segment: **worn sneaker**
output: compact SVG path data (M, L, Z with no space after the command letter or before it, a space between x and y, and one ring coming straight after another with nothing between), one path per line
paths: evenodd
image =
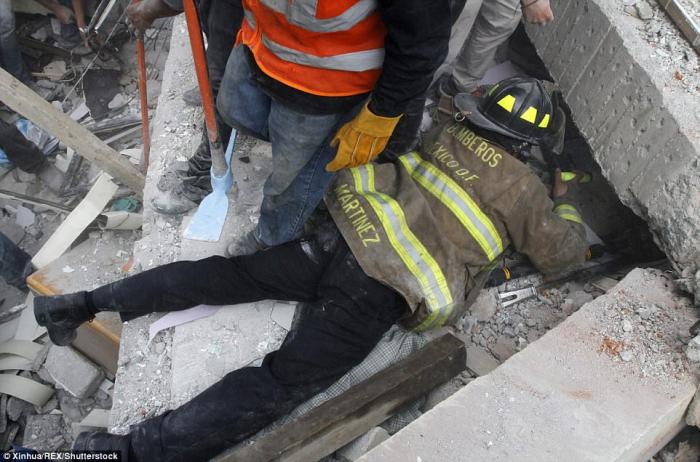
M230 257L250 255L259 251L269 248L255 236L255 230L251 230L240 239L232 242L227 246L226 252L226 256L230 258Z

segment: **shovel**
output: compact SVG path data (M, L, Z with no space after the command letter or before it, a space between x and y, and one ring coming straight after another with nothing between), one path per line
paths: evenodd
M145 58L145 47L142 33L138 33L137 42L138 74L138 86L139 90L142 125L143 150L141 167L144 174L147 173L149 164L150 144L150 136L148 110L147 85L147 78Z
M213 192L204 198L185 231L184 237L188 239L212 242L219 241L228 211L229 202L227 194L233 183L233 179L230 167L231 156L236 137L236 131L232 132L226 155L224 154L216 122L212 90L209 79L207 65L198 13L193 0L184 0L183 3L196 72L199 85L209 142L212 161L211 174L211 180Z

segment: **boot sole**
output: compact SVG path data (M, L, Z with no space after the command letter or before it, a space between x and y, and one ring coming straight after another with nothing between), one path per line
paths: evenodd
M77 335L76 329L64 329L52 325L48 311L48 307L43 304L40 298L34 300L34 314L38 324L43 327L46 327L50 338L53 343L58 346L69 346L75 339Z

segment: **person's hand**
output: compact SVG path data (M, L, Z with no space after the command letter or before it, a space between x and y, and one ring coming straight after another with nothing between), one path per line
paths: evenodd
M555 199L563 197L569 192L572 187L582 183L587 183L591 181L591 174L583 171L563 172L559 169L555 169L555 174L554 183L552 189L552 198Z
M53 10L54 14L59 21L64 24L69 24L73 22L75 17L73 11L69 8L65 6L58 4Z
M543 25L553 21L554 17L553 13L551 9L549 0L522 0L522 8L526 21L533 24Z
M177 13L169 14L172 10L160 0L143 0L138 2L132 2L127 8L126 12L129 19L134 28L140 33L143 34L150 27L154 20L160 17L169 16Z
M328 172L334 172L343 168L355 167L369 163L377 157L384 149L401 117L384 117L373 114L366 104L356 117L341 127L332 141L331 146L338 146L335 158L325 167Z

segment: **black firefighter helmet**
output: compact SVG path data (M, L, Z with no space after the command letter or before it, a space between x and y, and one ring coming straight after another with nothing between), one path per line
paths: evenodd
M466 93L460 93L454 97L454 104L459 112L474 125L515 139L538 145L551 134L554 110L550 94L540 80L532 78L514 77L502 81L492 86L484 96L476 96Z

